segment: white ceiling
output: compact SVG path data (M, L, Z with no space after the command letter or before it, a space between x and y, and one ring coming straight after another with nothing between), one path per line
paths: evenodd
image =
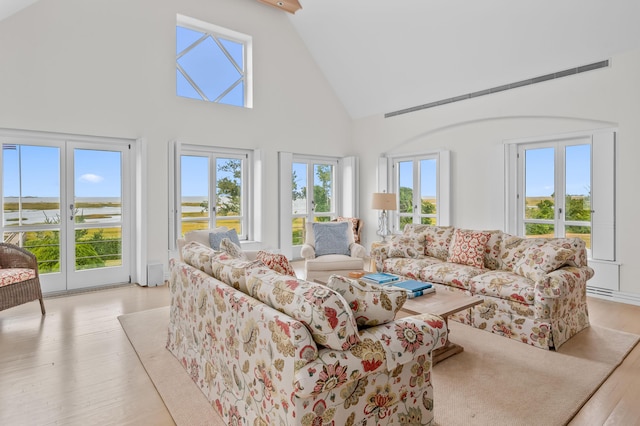
M640 48L640 0L518 0L301 0L303 9L289 17L338 95L353 118L391 112L531 78L608 59L616 53Z
M0 0L0 21L12 15L22 9L34 3L39 0Z
M289 18L352 117L357 118L391 112L531 78L611 58L614 54L640 48L640 0L481 0L301 0L303 8ZM37 1L33 0L0 0L0 20Z

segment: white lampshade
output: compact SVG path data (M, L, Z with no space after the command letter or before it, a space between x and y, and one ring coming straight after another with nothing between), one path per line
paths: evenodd
M373 193L371 208L377 210L397 210L396 199L396 193Z

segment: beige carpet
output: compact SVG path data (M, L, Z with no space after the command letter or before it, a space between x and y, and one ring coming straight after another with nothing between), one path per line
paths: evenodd
M465 351L436 365L432 377L435 395L435 418L438 425L562 425L568 422L637 343L640 336L593 326L579 334L561 347L559 352L542 350L452 322L451 339L465 347ZM165 347L169 311L167 307L120 316L119 320L145 368L177 425L225 425L185 372L181 365Z

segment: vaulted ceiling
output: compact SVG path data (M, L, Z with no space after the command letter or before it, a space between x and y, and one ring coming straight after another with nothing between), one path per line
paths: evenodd
M609 59L615 54L640 48L640 0L539 0L535 1L489 0L476 1L470 0L299 0L302 8L287 15L351 116L355 118L387 113ZM0 20L33 3L38 0L0 0ZM277 8L295 8L296 0L285 0L280 7L275 0L258 0L263 3L275 3Z
M392 112L532 78L608 59L614 54L640 48L640 0L540 0L534 1L488 0L477 1L469 0L302 0L302 9L289 17L353 118Z

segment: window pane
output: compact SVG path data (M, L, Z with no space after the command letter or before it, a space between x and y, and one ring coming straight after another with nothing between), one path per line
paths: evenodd
M554 224L549 224L527 223L525 226L525 236L529 237L544 238L553 238L555 235Z
M245 95L247 70L245 68L245 43L222 38L217 34L176 26L176 63L177 67L176 82L176 88L178 96L205 100L238 106L245 106Z
M207 156L189 156L183 155L181 158L181 203L182 235L192 230L199 230L209 228L209 161Z
M3 222L4 226L30 225L60 223L60 148L53 147L3 144L3 163L2 167L3 179Z
M305 228L306 218L302 217L293 218L292 223L292 245L296 246L297 245L302 245L305 240Z
M420 160L420 181L421 203L421 214L436 214L437 194L436 186L437 182L436 173L436 167L437 163L435 159ZM433 222L424 217L421 223L426 224L430 224Z
M589 144L581 145L567 146L565 152L566 167L565 174L566 189L565 208L565 220L573 222L577 221L586 223L581 226L566 226L565 231L566 237L578 237L585 241L587 248L591 248L591 148Z
M28 232L15 232L4 233L3 240L5 242L14 244L20 246L36 255L40 274L60 272L60 239L59 241L60 232L58 228L53 230Z
M121 227L116 227L93 229L82 229L76 230L75 240L76 244L76 270L82 270L116 266L122 266L121 246L122 238Z
M554 197L555 193L554 180L554 148L543 148L526 150L525 155L525 218L534 219L544 219L553 221L555 217Z
M299 214L307 214L307 164L301 163L293 163L292 168L292 214L296 215Z
M334 212L333 199L333 166L317 164L314 167L314 194L315 212Z
M116 151L110 151L79 149L75 149L74 154L75 218L75 223L99 223L120 222L122 215L122 189L121 176L122 162L121 153Z
M398 163L399 183L399 213L413 213L413 163L410 161ZM405 223L410 223L413 221L411 220ZM405 226L400 226L402 230ZM401 224L403 223L401 218Z
M591 158L590 145L579 145L566 147L566 189L565 193L567 198L566 212L565 219L571 221L591 221L591 202L590 191L591 175L590 170Z
M216 158L216 225L236 229L237 233L241 235L242 233L240 216L242 215L242 160L229 158Z

